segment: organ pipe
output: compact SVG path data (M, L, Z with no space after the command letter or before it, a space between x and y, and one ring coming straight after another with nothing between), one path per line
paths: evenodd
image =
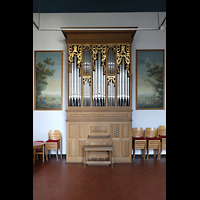
M71 88L69 90L69 106L81 106L81 78L79 72L80 71L78 67L77 66L77 57L75 54L74 58L74 62L71 63L71 73L69 73L69 81L71 84L70 83Z
M87 75L87 76L83 76L83 106L90 106L91 104L90 100L91 98L91 76L88 76L91 72L91 57L90 52L88 48L88 46L86 46L85 50L83 52L83 74ZM93 85L94 87L94 84Z
M108 56L107 69L108 67L107 72L109 74L114 74L115 72L115 55L111 47L108 52Z
M91 71L91 57L90 53L88 49L88 47L86 47L84 52L83 53L83 74L89 74Z
M108 87L108 106L115 106L115 76L109 76L107 77Z
M127 69L125 69L125 59L123 56L122 60L122 64L119 65L120 71L119 69L119 74L117 74L117 106L129 106L130 104L130 100L129 102L130 97L129 92L129 79Z
M105 106L105 75L103 75L103 66L101 64L101 52L102 51L98 50L98 57L96 61L95 59L95 70L93 72L93 106Z

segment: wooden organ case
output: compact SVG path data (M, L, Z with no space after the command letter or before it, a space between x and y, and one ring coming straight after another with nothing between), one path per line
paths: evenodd
M134 30L112 30L112 28L109 30L63 30L62 31L66 39L67 47L67 120L67 151L66 162L83 162L84 156L83 145L113 145L113 161L116 163L131 163L132 141L131 133L132 115L132 95L131 52L131 44L136 31ZM105 159L109 156L104 152L91 152L89 159Z

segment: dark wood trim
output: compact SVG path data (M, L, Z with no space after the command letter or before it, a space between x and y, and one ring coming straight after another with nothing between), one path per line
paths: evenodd
M109 29L114 29L119 28L117 29L124 28L138 28L136 27L97 27L91 28L93 27L86 27L89 29L87 30L62 30L62 32L65 38L65 41L69 43L89 43L87 42L94 43L119 43L132 43L136 30L106 30ZM73 29L81 29L77 27L76 27ZM94 29L98 29L96 30L90 30L90 28ZM97 30L99 29L106 29L104 30ZM64 29L64 27L61 27L61 29ZM70 29L70 27L66 27L68 28Z

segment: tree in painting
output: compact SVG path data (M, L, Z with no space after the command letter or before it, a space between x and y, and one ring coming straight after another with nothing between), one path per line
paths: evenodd
M52 69L53 70L46 68L48 64L49 65L54 66L55 62L56 61L52 61L52 58L46 58L43 62L39 61L37 62L36 67L36 99L37 99L36 103L36 107L37 107L39 102L42 103L42 101L39 101L39 97L41 94L41 92L45 90L47 86L48 82L45 80L49 77L53 76L55 72L55 71L56 70Z
M148 81L154 89L155 93L154 92L154 96L156 92L158 95L159 102L157 102L155 103L161 104L163 101L163 66L161 66L157 64L151 65L150 61L147 59L145 62L145 66L147 69L147 75L149 78L144 81Z

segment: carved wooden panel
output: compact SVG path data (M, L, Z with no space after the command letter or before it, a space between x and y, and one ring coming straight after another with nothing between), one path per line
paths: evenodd
M79 138L86 138L86 125L84 124L78 124L78 134Z
M129 124L122 124L122 129L121 127L122 134L122 138L128 138L130 134L129 131L130 133L130 129Z
M119 136L119 124L114 124L113 127L113 136L114 138L118 138Z
M109 126L107 123L106 125L102 123L97 123L95 124L96 123L89 125L89 134L94 135L94 134L99 135L108 135L109 133Z
M68 153L70 157L73 157L77 156L77 139L70 139L69 142L69 152Z
M83 157L84 156L83 149L84 144L85 146L86 140L86 139L78 139L78 157Z
M74 124L69 124L69 138L76 138L77 136L77 131L76 126L78 125Z
M93 107L87 108L88 107L84 107L82 108L86 111L79 112L79 111L74 112L68 111L67 114L67 121L70 122L100 122L104 121L109 122L122 122L131 121L132 115L130 114L132 113L128 111L118 112L108 112L108 109L112 109L113 108L104 108L105 110L105 112L98 112L97 108ZM118 107L113 109L116 109L115 110L119 109ZM124 108L122 109L127 110L127 108ZM73 107L69 109L74 109ZM103 109L102 107L101 109Z
M113 157L119 157L120 155L120 139L116 138L114 138L112 139L113 145Z
M121 147L122 152L122 156L124 157L128 157L130 155L129 148L129 141L131 140L127 139L123 139L121 140L122 144L122 149Z

